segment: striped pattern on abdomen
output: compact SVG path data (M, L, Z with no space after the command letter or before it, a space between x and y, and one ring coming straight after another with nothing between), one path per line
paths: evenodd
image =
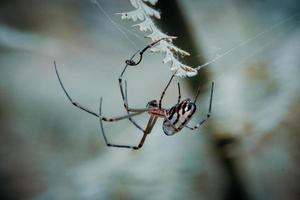
M187 99L177 104L167 111L167 117L163 122L163 130L166 135L172 135L178 132L188 123L195 112L196 110L196 105L189 99Z

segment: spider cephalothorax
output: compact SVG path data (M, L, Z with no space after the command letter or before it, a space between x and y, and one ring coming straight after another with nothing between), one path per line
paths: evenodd
M196 101L200 90L198 88L197 94L193 102L189 98L182 101L181 100L180 86L178 82L178 100L176 104L169 109L162 108L162 101L166 91L175 75L174 73L163 91L159 100L153 100L147 103L146 108L137 109L129 107L128 103L127 94L127 83L125 79L125 88L123 82L123 76L128 66L133 66L137 65L141 62L143 53L154 45L159 42L153 42L147 46L143 49L134 54L129 60L126 60L126 64L118 80L121 94L124 105L127 115L122 116L118 117L109 118L102 116L102 98L100 98L100 104L98 113L93 111L73 100L68 93L65 88L62 82L58 73L56 63L54 62L55 71L60 84L65 94L71 103L78 108L86 112L99 118L101 132L102 132L106 145L111 147L128 148L136 150L142 147L147 136L152 130L158 118L163 118L163 130L166 135L173 135L178 132L185 127L193 130L198 128L202 124L210 117L214 84L212 83L209 108L207 116L198 124L196 126L190 127L187 125L192 117L196 110ZM129 119L136 128L137 128L144 133L138 145L130 145L114 144L109 142L104 131L103 121L108 122L115 122L124 119ZM145 128L142 128L132 117L138 115L147 112L150 116L147 124ZM140 55L138 62L133 61L135 55Z
M146 106L146 108L150 109L153 108L158 108L158 101L156 100L151 100L153 101L149 101Z

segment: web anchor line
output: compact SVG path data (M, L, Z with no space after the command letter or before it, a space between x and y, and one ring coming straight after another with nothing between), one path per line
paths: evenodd
M298 12L288 17L273 25L261 32L243 41L236 46L233 47L226 51L220 55L217 56L213 59L193 69L199 70L204 67L216 62L217 61L225 56L246 45L254 40L255 40L266 34L279 27L283 24L295 18L299 15L300 15L300 12Z

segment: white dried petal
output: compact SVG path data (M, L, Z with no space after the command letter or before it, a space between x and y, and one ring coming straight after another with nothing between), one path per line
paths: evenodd
M143 0L144 2L148 2L153 5L154 5L159 1L157 0Z
M164 53L168 50L164 49L160 48L162 47L152 47L150 50L151 52L156 53Z
M138 20L136 19L142 20L146 19L145 18L143 11L141 8L139 8L133 11L121 13L117 13L120 14L121 14L121 19L130 19L134 21Z
M180 68L181 63L177 60L175 59L173 59L171 66L171 70L174 70L175 71Z
M184 66L182 67L177 70L175 75L181 78L192 77L196 75L197 75L197 73L198 71L192 68L187 66Z
M176 74L175 75L180 77L182 78L187 77L191 77L196 75L198 71L195 69L193 69L193 68L183 64L177 60L175 59L174 59L172 64L171 66L171 70L176 72Z
M189 56L191 55L187 52L177 47L171 43L169 43L169 48L174 51L180 54L181 55L185 56Z
M138 5L138 4L137 0L130 0L131 5L136 8L140 7Z
M150 38L152 41L156 41L161 39L162 38L166 38L171 37L167 35L158 30L155 26L150 27L152 28L152 33L146 36L146 38Z
M146 32L147 30L152 31L153 22L150 20L148 19L150 18L146 18L144 21L138 24L133 25L133 27L138 26L139 26L140 31Z
M175 59L173 55L170 51L167 51L165 55L165 59L164 57L163 62L165 64L169 62L173 62L174 58Z
M159 52L164 53L168 51L169 51L168 46L167 44L169 44L163 41L165 40L163 40L159 42L160 43L156 45L149 50L152 52Z
M145 12L148 16L153 16L157 18L158 19L160 19L160 12L157 11L144 3L141 3L142 6Z
M179 54L183 56L187 56L191 55L187 52L179 48L172 44L172 39L174 39L177 37L169 36L170 38L170 40L162 40L158 46L155 47L158 48L161 48L166 47L170 50ZM154 51L158 51L154 48L153 52Z

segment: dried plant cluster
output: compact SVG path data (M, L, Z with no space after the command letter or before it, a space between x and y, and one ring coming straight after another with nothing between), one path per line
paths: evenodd
M121 19L127 19L132 20L135 22L139 21L139 23L133 25L133 27L139 27L140 31L146 32L150 32L150 34L146 35L146 38L149 38L152 42L157 41L162 38L169 38L166 40L161 40L158 44L151 48L151 52L159 52L165 54L163 61L164 64L169 63L172 71L174 71L176 76L184 78L185 77L191 77L197 75L197 70L191 67L184 64L178 60L178 56L189 56L190 54L183 50L172 44L172 40L177 37L167 35L161 31L159 29L155 24L152 19L153 18L160 19L160 12L147 5L147 3L153 6L159 1L157 0L130 0L131 5L136 9L132 11L121 13Z

